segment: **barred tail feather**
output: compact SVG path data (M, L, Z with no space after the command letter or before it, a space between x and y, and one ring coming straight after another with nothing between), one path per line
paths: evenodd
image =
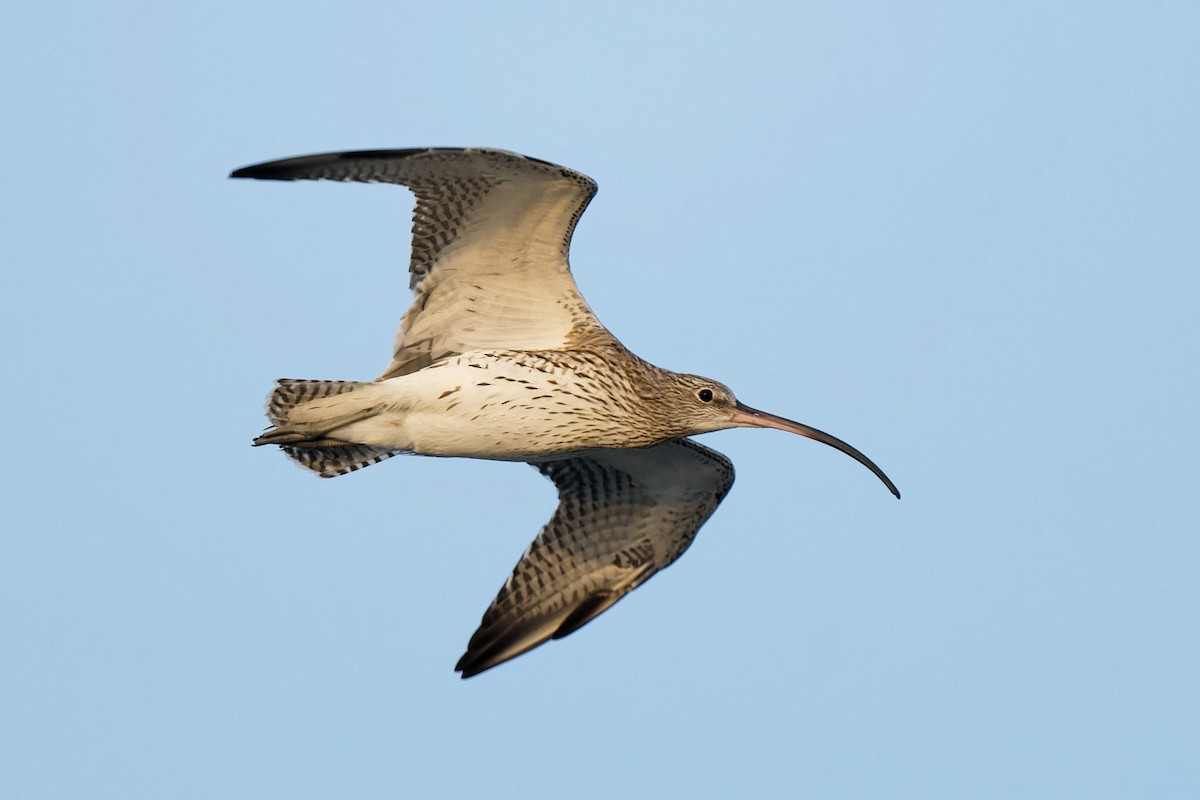
M366 384L354 381L279 379L267 402L266 413L273 425L282 426L288 424L288 415L291 410L310 401L350 392Z
M364 445L347 444L343 445L310 447L302 446L281 445L281 449L299 465L318 474L322 479L343 475L380 462L396 454L400 451Z
M329 438L327 433L378 413L373 382L280 379L268 399L266 413L275 428L254 439L254 445L276 444L299 465L323 477L336 477L377 463L401 451Z

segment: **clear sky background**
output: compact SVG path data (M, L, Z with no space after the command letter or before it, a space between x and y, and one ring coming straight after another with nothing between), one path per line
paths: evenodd
M1200 154L1200 8L1169 2L652 4L362 3L13 3L0 30L3 178L0 247L5 436L0 584L0 795L6 798L785 797L1021 798L1200 797L1200 494ZM398 187L227 181L229 170L262 160L334 149L490 145L561 163L593 176L602 188L575 235L572 266L597 315L635 352L663 366L722 379L747 403L830 430L870 455L905 492L899 503L860 465L828 448L775 431L729 431L702 437L736 462L739 483L683 559L580 633L464 683L451 670L494 593L555 504L552 486L525 465L402 457L339 480L319 481L249 440L266 425L261 405L275 377L370 379L383 369L407 295L409 194Z

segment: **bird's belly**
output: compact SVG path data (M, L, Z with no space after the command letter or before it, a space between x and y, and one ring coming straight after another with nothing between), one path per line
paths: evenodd
M595 446L594 437L582 436L577 432L563 431L555 437L553 422L541 415L507 415L482 412L469 417L452 414L415 411L409 414L405 424L411 438L414 453L433 456L481 458L499 460L528 461L590 449Z
M627 426L593 414L553 395L533 393L523 389L523 394L515 395L504 387L499 392L463 391L463 397L450 408L417 408L408 412L403 423L414 453L434 456L469 457L499 460L534 461L567 456L601 448L645 446L653 442L635 441Z
M385 409L372 418L354 423L329 435L336 438L424 455L522 461L544 460L601 448L646 446L655 442L641 440L617 417L606 414L604 404L587 403L588 390L568 374L540 372L495 359L463 357L446 365L383 382L390 398Z

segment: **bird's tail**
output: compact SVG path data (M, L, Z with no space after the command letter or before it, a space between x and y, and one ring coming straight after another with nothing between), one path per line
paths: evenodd
M276 444L297 463L323 477L334 477L366 467L396 455L399 451L351 442L328 436L329 432L378 414L379 407L371 389L377 385L367 382L280 379L268 399L266 413L274 427L254 440L253 445Z

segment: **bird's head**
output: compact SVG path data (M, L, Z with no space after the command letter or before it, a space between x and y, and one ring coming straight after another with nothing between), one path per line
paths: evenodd
M798 434L831 446L855 459L872 471L898 499L901 495L891 480L869 459L856 449L840 439L810 426L749 407L739 402L729 388L720 382L699 376L679 374L677 384L673 389L681 396L674 398L680 405L674 407L688 409L680 421L689 427L688 435L739 427L771 428Z

